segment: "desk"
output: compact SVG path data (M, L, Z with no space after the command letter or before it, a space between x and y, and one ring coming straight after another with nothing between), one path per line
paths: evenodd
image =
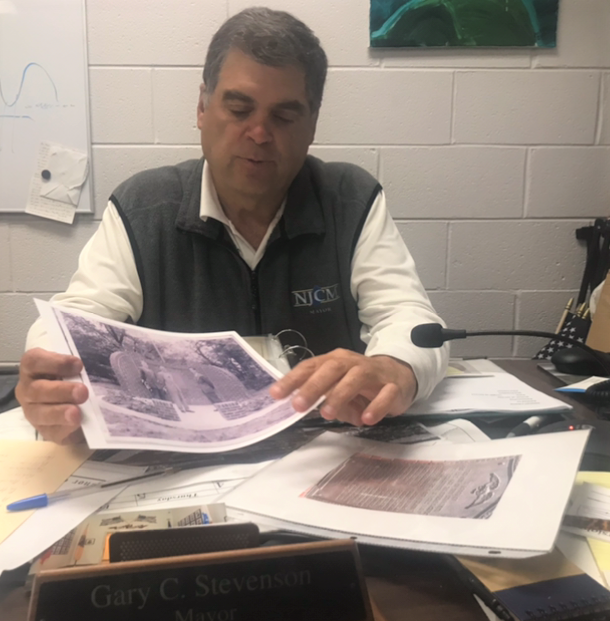
M436 555L423 553L373 549L362 549L363 560L370 592L387 621L404 621L404 611L409 610L411 616L418 621L486 621L486 617L470 594L461 584L451 570L442 563ZM550 393L560 382L537 367L535 361L522 361L509 360L497 362L501 367L541 391ZM0 607L3 621L26 621L28 601L23 588L0 587ZM595 418L595 411L564 393L552 393L558 398L574 406L574 417L581 420Z

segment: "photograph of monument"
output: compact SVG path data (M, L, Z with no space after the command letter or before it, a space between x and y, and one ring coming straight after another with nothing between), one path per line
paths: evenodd
M102 429L106 440L95 438L93 448L148 448L210 452L242 447L267 437L285 428L303 415L295 412L288 399L276 401L269 394L269 388L278 378L278 372L255 353L236 333L200 334L181 334L162 332L102 319L85 313L68 311L54 306L52 315L69 349L83 361L85 379L91 391L87 409L97 420L97 425L90 424L87 437L89 417L85 417L83 428L88 441L96 436L93 429Z

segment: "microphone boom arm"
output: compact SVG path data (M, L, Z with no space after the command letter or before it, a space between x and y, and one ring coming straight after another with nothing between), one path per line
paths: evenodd
M500 331L463 331L463 336L457 336L453 338L466 338L470 336L527 336L547 338L558 341L569 343L586 351L592 355L597 360L610 376L610 370L608 360L604 357L602 353L595 350L577 339L561 335L543 331L519 330L509 330L510 334Z

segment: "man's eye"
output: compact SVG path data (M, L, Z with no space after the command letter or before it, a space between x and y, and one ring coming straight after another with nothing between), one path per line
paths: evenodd
M238 118L245 118L250 112L250 110L246 109L233 109L232 108L231 113Z
M282 115L275 115L275 119L281 123L285 124L289 124L294 122L293 118Z

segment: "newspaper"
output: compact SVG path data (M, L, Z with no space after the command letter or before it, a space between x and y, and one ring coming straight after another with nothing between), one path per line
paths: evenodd
M199 453L211 453L241 448L270 437L306 415L293 410L290 398L275 400L269 395L269 388L282 374L235 332L192 334L157 331L110 320L85 312L66 309L51 303L35 300L56 351L77 356L83 361L84 369L80 376L71 380L83 382L89 390L89 400L82 406L84 435L90 448L154 449Z

